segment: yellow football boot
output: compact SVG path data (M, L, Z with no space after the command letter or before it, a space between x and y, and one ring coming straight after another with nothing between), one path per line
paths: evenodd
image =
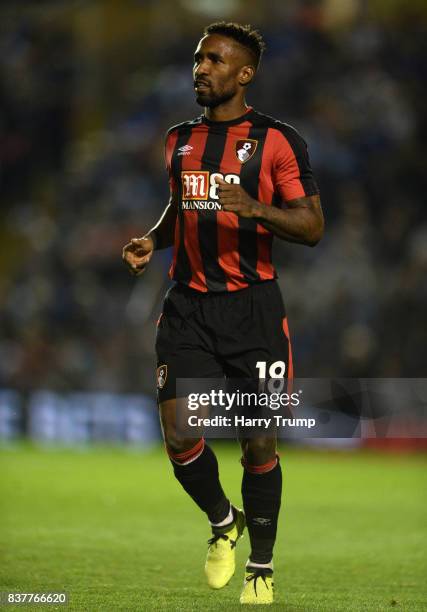
M249 565L246 567L244 583L243 589L241 593L240 600L240 604L272 604L274 599L273 590L274 586L273 579L273 570L268 568L253 567Z
M214 589L219 589L225 586L229 582L235 571L235 549L237 540L241 537L246 524L244 512L237 508L233 507L234 520L231 524L221 528L215 527L212 528L213 536L208 542L209 546L205 566L205 572L209 586Z

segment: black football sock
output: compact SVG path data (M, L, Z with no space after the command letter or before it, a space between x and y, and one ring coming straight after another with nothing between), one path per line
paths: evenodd
M272 559L274 546L276 538L278 517L281 503L282 483L282 473L278 457L274 468L263 473L255 473L251 471L251 466L245 466L242 482L242 493L243 503L251 545L251 553L249 559L252 563L268 564Z
M175 476L185 490L192 498L195 502L208 516L210 522L215 523L219 523L227 517L230 509L230 502L226 497L220 483L219 476L217 459L213 451L208 445L204 444L204 448L201 454L194 460L188 463L179 463L171 459Z

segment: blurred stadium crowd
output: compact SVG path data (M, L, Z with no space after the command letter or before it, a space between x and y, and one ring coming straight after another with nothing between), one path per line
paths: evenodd
M315 249L276 242L275 257L293 335L297 376L425 377L427 283L426 156L427 11L417 2L344 0L265 2L231 0L158 2L101 0L85 2L3 2L0 11L0 187L1 191L0 248L0 387L24 389L93 390L154 393L154 335L162 297L167 287L168 252L156 253L149 271L138 281L130 277L121 260L121 249L131 236L142 235L157 220L167 201L167 179L163 161L163 136L168 126L200 114L201 109L195 105L191 77L192 54L204 25L221 18L249 22L261 29L268 46L256 83L248 93L248 103L297 127L308 142L312 163L321 191L326 221L326 236Z

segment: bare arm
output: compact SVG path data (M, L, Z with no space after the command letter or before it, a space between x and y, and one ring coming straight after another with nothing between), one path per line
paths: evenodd
M169 202L156 225L144 236L147 237L151 237L154 243L154 250L158 250L172 246L174 241L174 235L177 212L177 200L178 194L175 192L171 194Z
M255 207L255 218L265 227L282 240L313 246L317 244L323 235L324 227L324 220L319 195L313 195L300 198L287 202L282 209L257 203Z
M159 220L154 227L141 238L134 238L123 248L122 257L129 269L131 273L137 276L143 273L152 256L153 251L169 247L173 245L177 211L177 193L172 192L169 202Z
M317 244L323 235L324 225L324 220L319 196L317 195L303 197L286 202L283 208L265 205L251 198L239 184L230 184L218 178L220 201L225 211L233 212L241 217L252 218L282 240L313 246Z

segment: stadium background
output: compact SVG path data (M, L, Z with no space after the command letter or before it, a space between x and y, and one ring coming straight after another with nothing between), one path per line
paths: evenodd
M169 197L163 161L164 133L169 126L200 113L193 96L191 73L192 53L204 25L220 18L248 22L261 29L268 46L259 75L247 98L250 105L296 126L308 141L313 167L320 186L327 228L325 237L315 249L276 243L275 258L290 321L298 376L425 377L427 359L426 294L427 290L426 155L427 10L422 0L289 0L285 2L241 0L151 0L48 1L0 3L0 434L4 492L24 483L29 466L40 465L34 484L65 477L61 469L76 457L58 449L56 474L43 452L20 442L23 437L87 448L94 442L110 442L101 454L78 456L79 470L110 469L113 481L117 442L141 451L159 438L154 402L155 376L153 350L156 322L166 287L169 252L156 253L145 276L135 282L121 262L121 249L131 236L144 234L157 219ZM400 502L419 510L425 485L418 463L396 457L389 460L402 475ZM10 552L14 535L1 532L18 588L26 567ZM22 502L12 495L9 507L2 508L5 527ZM167 463L159 458L149 483L166 476ZM387 460L383 460L374 481L390 477ZM142 470L143 454L131 455ZM237 478L240 470L234 461L230 465ZM171 494L175 495L175 484L169 480ZM22 513L22 525L31 523ZM226 463L230 448L223 448Z

